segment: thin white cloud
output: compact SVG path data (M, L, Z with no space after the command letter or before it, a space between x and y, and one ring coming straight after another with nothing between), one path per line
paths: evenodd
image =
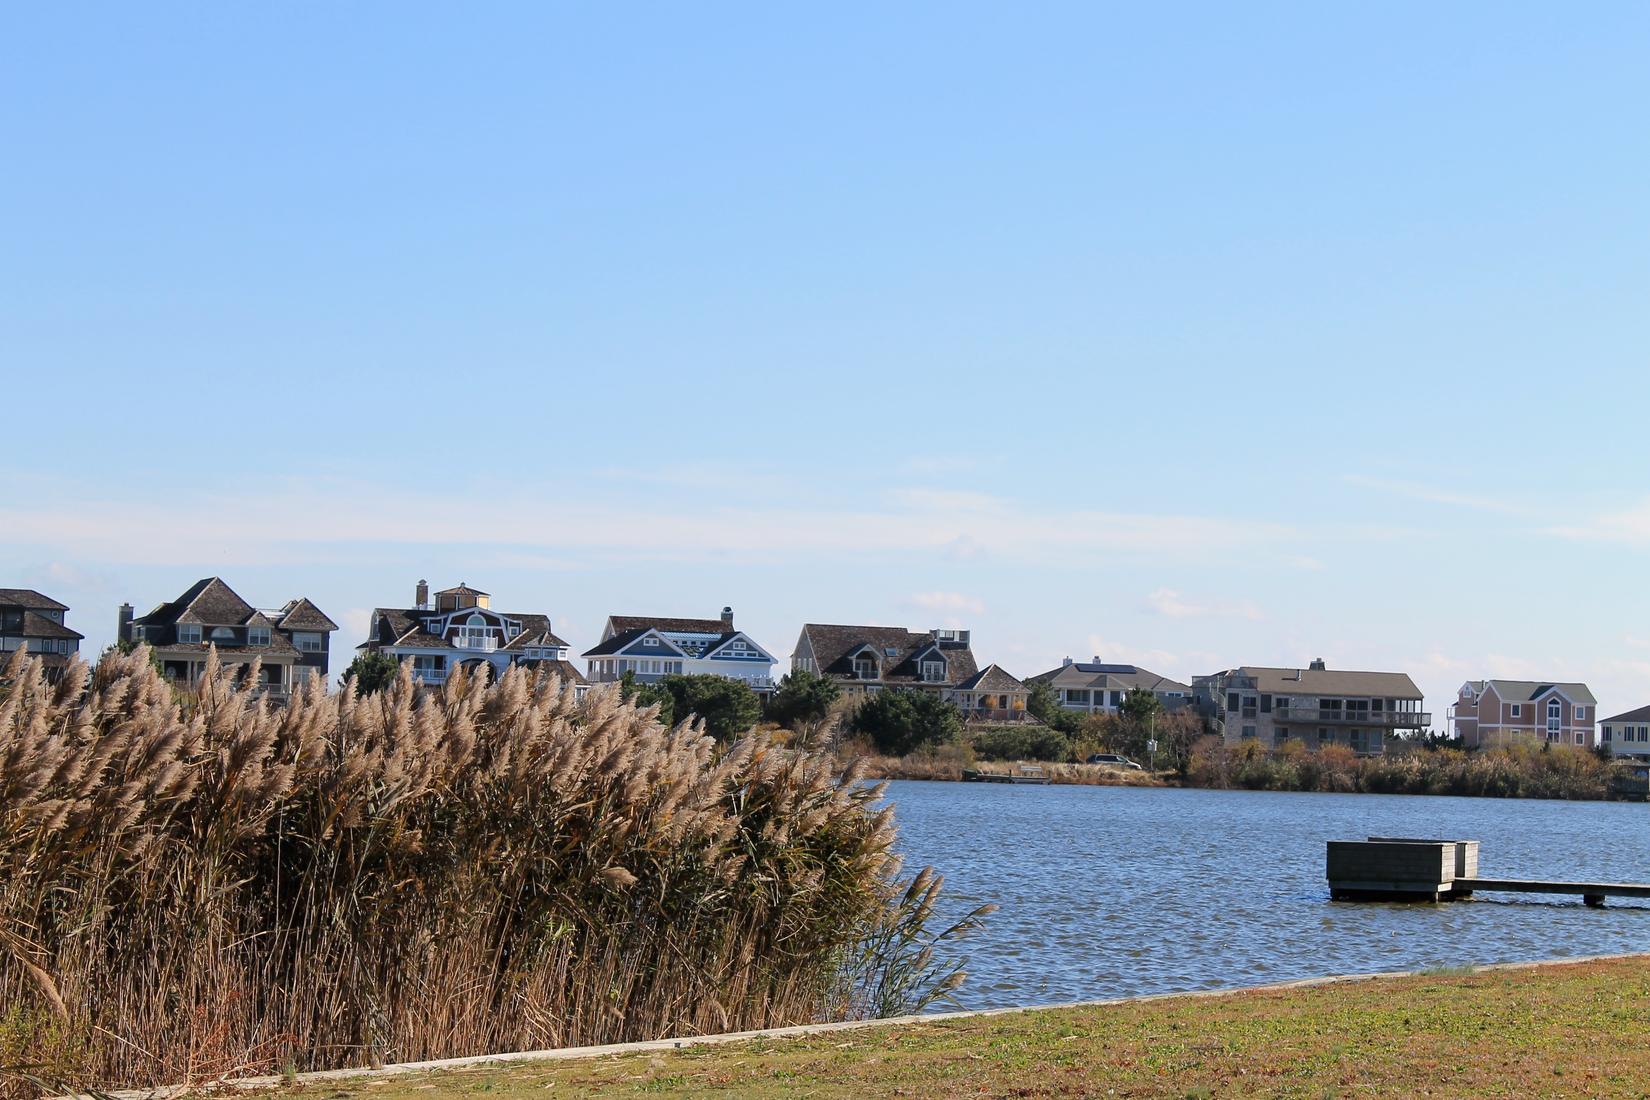
M1159 615L1178 619L1201 618L1239 618L1258 621L1263 617L1258 608L1251 602L1209 601L1190 600L1177 590L1165 587L1154 591L1145 599L1148 609Z
M0 527L13 545L32 545L93 563L170 564L203 560L236 565L329 561L358 554L360 546L480 546L542 558L544 568L579 560L583 552L671 560L763 560L815 556L933 552L953 557L1028 560L1103 554L1157 554L1201 559L1281 542L1297 533L1286 526L1205 516L1111 513L1040 508L978 493L941 490L905 490L871 505L803 507L786 504L722 504L713 495L682 494L682 499L651 506L603 495L595 499L569 499L560 478L554 490L527 486L486 498L474 493L456 511L433 513L429 497L379 485L330 483L308 488L274 484L229 494L109 500L84 492L0 507Z
M1298 570L1313 572L1321 572L1326 570L1327 566L1319 559L1305 555L1294 555L1284 558L1286 564Z
M1465 508L1477 511L1516 516L1528 516L1536 514L1531 509L1489 496L1462 492L1448 488L1413 482L1350 474L1342 477L1344 483L1417 501Z
M1650 499L1627 508L1600 514L1579 525L1548 527L1543 532L1554 536L1574 540L1616 543L1639 547L1650 546Z

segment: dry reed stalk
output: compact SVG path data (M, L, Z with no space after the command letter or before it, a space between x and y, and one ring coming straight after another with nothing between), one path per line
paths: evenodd
M928 922L938 879L899 884L891 817L856 772L841 775L823 754L785 750L755 736L720 751L696 724L667 728L607 690L577 702L569 684L514 668L491 684L456 673L439 692L415 686L408 666L383 694L328 693L316 677L279 708L243 688L213 653L197 691L175 694L140 647L47 683L38 662L19 652L0 675L0 927L0 1001L12 1014L0 1033L0 1064L32 1063L80 1086L134 1086L284 1068L305 1069L785 1024L904 1005L954 980L933 958Z

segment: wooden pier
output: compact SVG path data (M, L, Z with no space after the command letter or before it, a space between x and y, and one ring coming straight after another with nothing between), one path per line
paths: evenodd
M1610 883L1489 878L1478 875L1478 842L1469 840L1441 840L1372 837L1365 841L1329 841L1326 856L1326 874L1333 900L1370 901L1441 901L1468 898L1479 892L1504 892L1579 895L1589 907L1602 907L1608 897L1650 898L1650 884Z

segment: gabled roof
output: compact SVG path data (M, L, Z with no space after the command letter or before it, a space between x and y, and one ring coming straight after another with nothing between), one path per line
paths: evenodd
M1065 688L1094 688L1102 690L1144 690L1160 693L1177 692L1190 695L1192 688L1188 685L1131 664L1117 663L1075 662L1028 678L1027 683L1047 682Z
M582 656L587 657L607 656L621 652L646 636L653 635L659 637L663 643L662 647L672 653L685 657L688 656L670 640L663 632L652 626L643 626L613 635L593 648L585 652Z
M40 638L81 640L83 635L32 610L25 610L23 617L21 636L25 638Z
M946 683L954 684L974 676L978 670L971 649L966 642L937 641L931 632L914 632L904 628L863 625L806 624L802 629L820 673L845 678L853 676L852 655L867 645L877 653L883 683L922 682L916 656L926 649L937 646L946 663Z
M1544 682L1515 680L1492 679L1478 682L1479 693L1489 686L1493 686L1498 696L1508 702L1533 701L1556 689L1574 704L1585 706L1596 705L1596 700L1585 684L1572 682Z
M711 658L735 640L742 640L751 648L771 661L775 659L751 638L741 631L731 630L723 633L716 639L708 643L701 654L701 658Z
M217 577L209 577L196 582L175 600L159 605L148 614L134 621L141 625L173 625L181 622L202 625L243 625L256 610Z
M20 607L26 610L47 611L68 611L67 606L34 590L22 589L0 588L0 606Z
M462 582L458 586L438 591L436 596L445 595L491 596L491 594L472 587Z
M319 631L329 632L339 630L338 626L306 598L301 597L290 602L281 609L279 627L284 630Z
M662 633L723 634L727 631L727 625L720 619L707 619L616 615L609 617L608 622L615 635L625 633L654 629Z
M983 670L957 684L957 690L983 692L1021 692L1026 690L1025 684L993 663Z
M1605 723L1632 722L1650 722L1650 705L1648 705L1601 720Z

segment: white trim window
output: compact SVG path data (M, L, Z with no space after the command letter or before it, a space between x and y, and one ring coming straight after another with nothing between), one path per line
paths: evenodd
M660 644L658 638L653 636L643 637L642 644L645 647L656 647Z
M322 635L318 633L306 633L293 633L292 638L295 647L302 652L309 653L320 653L323 647Z
M856 657L853 662L855 678L861 680L870 680L876 678L876 663L874 659L866 657Z
M923 660L921 664L921 677L924 682L938 682L944 679L945 663L940 660Z
M271 645L272 638L270 627L248 627L247 646L258 647L267 647Z
M197 624L178 624L177 629L178 644L199 644L202 638L201 627Z
M1516 719L1521 717L1521 704L1513 703L1511 705L1510 716Z
M1577 705L1574 710L1574 721L1579 722L1585 720L1586 717L1587 707Z

